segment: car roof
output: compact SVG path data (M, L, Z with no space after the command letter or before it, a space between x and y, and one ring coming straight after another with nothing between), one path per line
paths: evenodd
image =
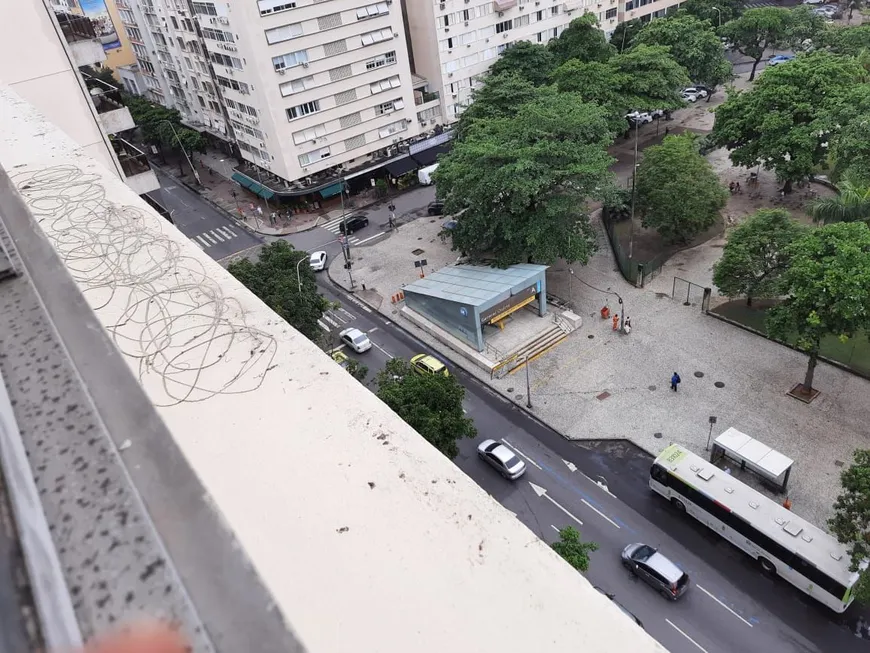
M311 253L310 257L311 259L318 258L322 258L326 256L326 252L324 251L316 251Z
M508 461L512 458L516 458L511 450L503 444L500 444L492 450L491 453L504 463Z
M645 564L662 575L671 582L675 582L681 578L684 573L681 569L662 554L657 551L645 561Z
M354 339L358 336L365 336L365 334L357 328L352 327L342 330L340 333L340 337L348 336L352 339Z
M412 358L412 362L421 362L427 365L435 370L438 370L446 366L443 363L432 355L425 354L421 354Z

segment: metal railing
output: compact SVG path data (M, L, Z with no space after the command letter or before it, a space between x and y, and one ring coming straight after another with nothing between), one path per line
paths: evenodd
M124 139L118 138L112 139L113 147L125 176L129 177L144 173L151 170L146 154Z
M98 113L102 114L119 109L123 107L122 97L119 88L82 72L82 76L89 91L90 95Z
M438 91L432 92L428 92L424 91L419 95L415 94L415 105L419 105L423 104L439 99L440 95Z
M87 17L64 13L57 13L56 16L66 40L70 43L97 39L97 35L91 20Z

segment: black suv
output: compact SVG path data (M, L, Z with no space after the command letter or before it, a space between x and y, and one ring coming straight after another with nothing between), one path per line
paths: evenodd
M427 207L427 212L429 216L442 215L444 211L444 201L435 200L437 201L430 202Z
M342 234L351 234L369 225L369 222L367 217L360 215L354 215L339 224L339 229Z

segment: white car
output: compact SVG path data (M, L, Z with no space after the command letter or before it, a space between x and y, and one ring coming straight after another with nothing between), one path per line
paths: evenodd
M501 475L510 480L515 480L521 477L525 473L526 469L525 463L521 460L506 446L492 439L487 439L478 444L478 453L479 457L495 468Z
M626 120L627 120L633 124L641 125L653 122L653 117L647 112L633 111L625 116Z
M649 113L653 119L656 119L661 118L665 116L665 110L661 109L654 109L649 112Z
M311 269L315 271L320 271L324 270L326 265L327 259L327 253L324 251L316 251L311 254L309 260Z
M690 103L695 103L699 99L699 95L693 93L689 93L684 91L679 95L686 101Z
M339 336L341 341L352 349L357 353L362 353L372 349L372 344L365 333L356 328L347 328L340 332Z
M806 5L823 5L825 2L825 0L803 0L803 4Z
M699 87L689 87L684 89L683 89L682 93L687 94L692 94L697 96L700 98L707 98L708 94L707 90Z

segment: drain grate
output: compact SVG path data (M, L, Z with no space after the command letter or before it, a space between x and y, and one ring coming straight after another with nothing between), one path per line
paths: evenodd
M415 248L412 252L413 255L418 256L423 254L425 250L418 248L416 250Z

